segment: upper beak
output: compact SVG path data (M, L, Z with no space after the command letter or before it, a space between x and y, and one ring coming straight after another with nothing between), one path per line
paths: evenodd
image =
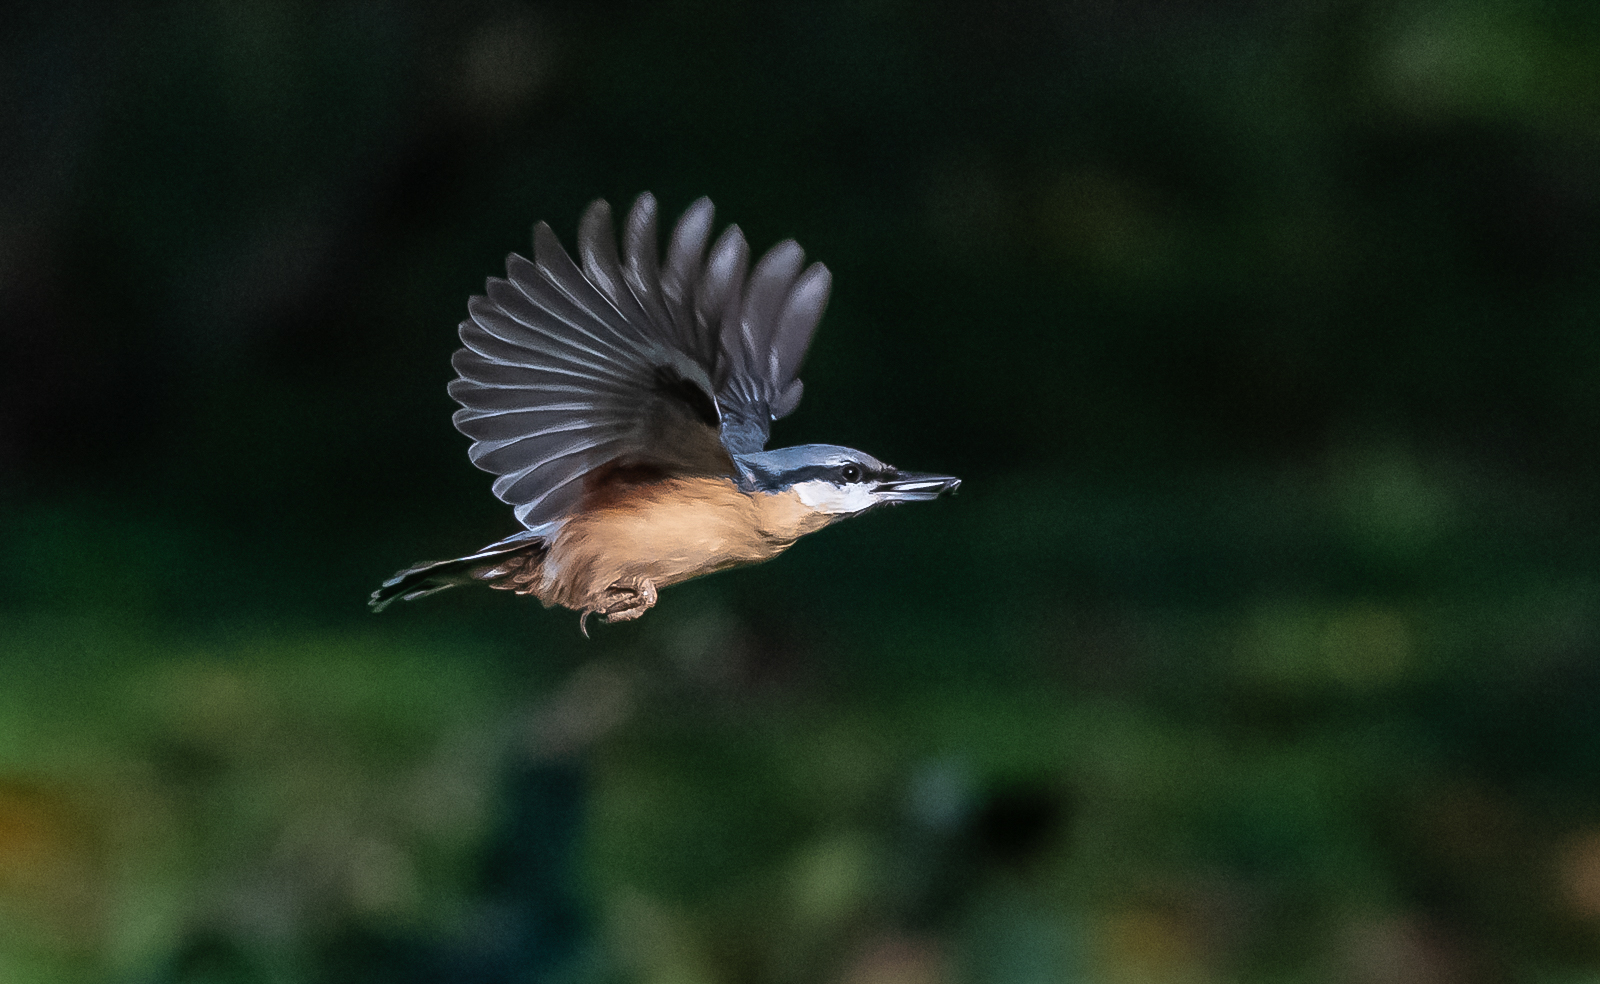
M897 470L890 479L879 483L873 489L874 496L880 501L892 503L933 500L946 491L954 491L960 487L961 479L950 476L922 473L902 472Z

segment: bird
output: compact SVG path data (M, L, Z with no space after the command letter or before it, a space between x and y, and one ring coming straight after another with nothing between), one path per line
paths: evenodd
M459 405L452 422L470 440L470 461L494 475L493 493L512 508L521 530L464 557L416 564L389 577L369 598L374 612L460 585L482 583L579 612L583 635L592 614L611 624L637 619L655 605L661 588L717 571L770 560L811 532L886 505L932 500L961 486L954 476L903 471L864 452L839 445L809 444L767 450L771 424L796 409L803 390L798 374L831 292L831 273L790 239L774 245L754 264L741 228L731 224L712 242L715 208L707 197L691 203L673 228L661 258L655 198L649 192L639 195L623 221L620 252L608 202L592 201L579 221L576 262L544 221L534 226L532 259L508 254L505 278L489 277L484 294L470 298L447 392Z

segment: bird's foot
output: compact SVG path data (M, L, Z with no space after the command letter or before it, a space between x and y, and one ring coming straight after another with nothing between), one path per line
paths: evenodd
M658 597L657 589L651 581L642 579L631 583L616 583L607 592L615 599L600 612L608 624L636 619L656 604Z
M635 581L620 581L607 588L603 596L603 604L584 610L580 618L580 630L587 639L586 619L592 614L599 614L607 624L630 621L638 618L655 605L658 599L657 589L651 581L642 579Z

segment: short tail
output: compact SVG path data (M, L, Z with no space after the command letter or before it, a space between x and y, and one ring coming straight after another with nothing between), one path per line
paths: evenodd
M450 560L421 563L398 572L371 594L368 604L375 613L380 612L397 600L412 601L456 586L477 583L490 583L525 572L542 560L546 549L544 537L525 530L468 556Z

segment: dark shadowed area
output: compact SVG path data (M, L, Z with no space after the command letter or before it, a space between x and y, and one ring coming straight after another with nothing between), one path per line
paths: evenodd
M1600 12L1590 0L1146 0L951 2L236 0L138 5L66 0L7 8L0 59L0 982L793 984L1586 982L1600 979ZM470 551L516 529L450 423L449 360L467 301L544 218L568 244L593 197L623 209L644 189L673 217L703 194L760 249L791 236L834 272L835 293L804 371L806 399L773 440L853 445L901 466L962 476L960 495L842 523L769 564L669 589L642 621L578 633L577 616L499 592L458 590L370 616L365 596L397 567Z

